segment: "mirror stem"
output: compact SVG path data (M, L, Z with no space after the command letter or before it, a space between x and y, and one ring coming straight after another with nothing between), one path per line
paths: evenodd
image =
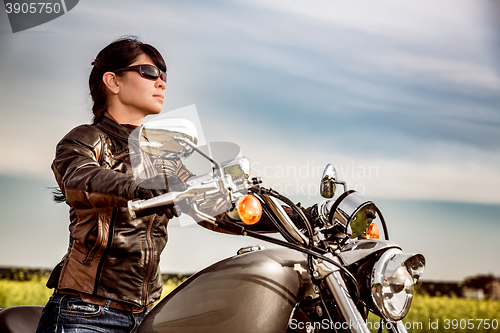
M348 190L347 187L347 185L345 181L337 180L335 180L335 183L338 184L342 185L344 188L344 192Z
M223 178L225 174L220 164L198 148L198 147L189 140L185 138L179 137L174 137L175 140L182 143L186 144L195 150L199 153L204 157L213 163L219 171L221 179L222 178Z

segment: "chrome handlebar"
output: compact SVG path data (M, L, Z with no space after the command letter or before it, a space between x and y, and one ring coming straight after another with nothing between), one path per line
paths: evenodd
M135 218L137 212L151 208L168 205L174 205L184 200L188 199L192 205L208 207L216 204L217 200L222 198L234 203L238 197L246 193L250 185L248 181L248 176L250 163L248 159L244 157L240 157L225 164L220 164L214 161L216 166L216 172L199 176L189 179L186 183L187 189L181 192L171 192L148 199L144 199L130 200L127 205L130 215Z

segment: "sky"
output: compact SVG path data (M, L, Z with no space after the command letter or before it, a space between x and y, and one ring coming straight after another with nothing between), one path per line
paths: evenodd
M262 176L264 183L306 206L319 202L318 183L324 166L331 162L348 185L379 205L388 223L391 238L406 251L423 253L427 259L426 279L456 281L475 274L500 274L498 235L500 231L500 63L500 6L498 1L449 0L404 2L394 0L374 1L158 1L87 1L80 1L71 11L45 24L13 34L5 11L0 11L0 115L3 125L0 134L0 266L53 267L65 253L68 239L66 205L52 203L49 187L56 185L50 167L57 142L73 127L91 120L91 102L87 84L93 59L102 48L120 36L135 35L158 48L167 62L168 81L163 113L195 104L206 140L235 142L252 162L253 176ZM239 247L261 241L213 233L196 226L171 221L168 246L161 258L163 272L192 272L235 253Z

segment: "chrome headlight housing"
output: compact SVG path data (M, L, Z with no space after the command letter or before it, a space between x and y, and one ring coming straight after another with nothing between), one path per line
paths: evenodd
M400 320L405 317L410 308L415 286L423 272L425 267L425 258L420 254L406 254L398 249L392 248L383 253L373 267L371 278L371 290L373 302L383 318L389 322L394 322Z

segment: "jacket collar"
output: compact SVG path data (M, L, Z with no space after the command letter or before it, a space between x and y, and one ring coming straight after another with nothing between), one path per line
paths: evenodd
M95 125L99 128L105 132L109 135L117 138L122 139L128 140L129 136L135 129L127 126L123 126L119 124L113 119L108 117L109 116L105 116Z

